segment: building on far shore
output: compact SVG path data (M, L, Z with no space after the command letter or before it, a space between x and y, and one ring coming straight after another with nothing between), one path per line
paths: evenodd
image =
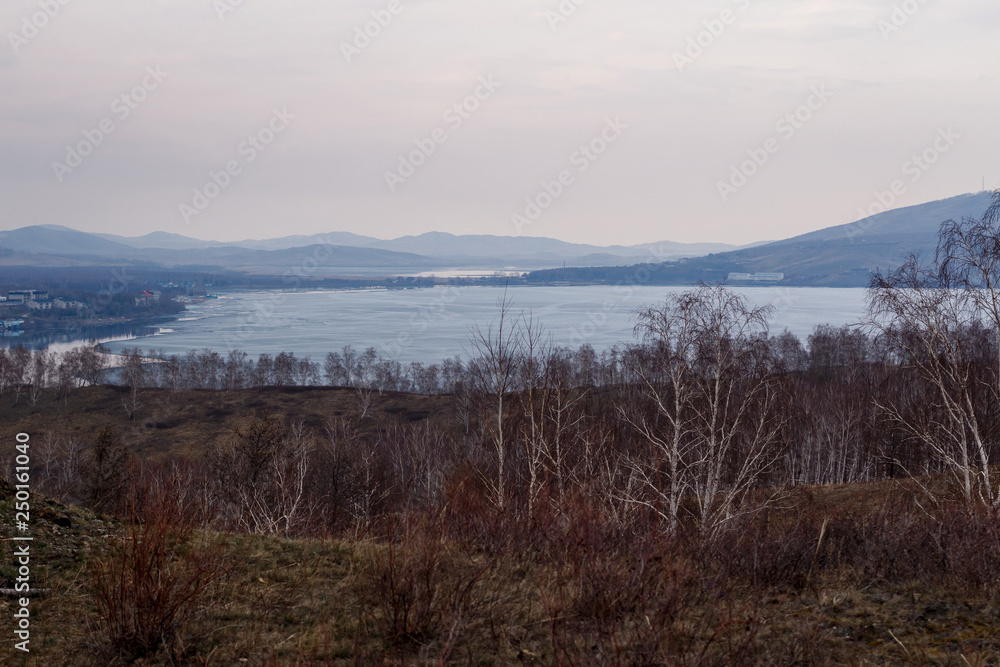
M784 279L784 273L729 273L727 279L729 282L777 282Z
M48 299L48 292L43 290L13 290L8 292L7 299L9 301L24 303L39 300L44 300Z
M146 290L141 293L141 295L135 299L135 306L144 306L148 307L160 301L161 296L161 292L157 290Z
M54 306L54 300L50 299L34 299L26 302L26 304L29 310L51 310Z
M56 297L53 301L53 304L56 309L68 309L81 310L87 307L83 302Z

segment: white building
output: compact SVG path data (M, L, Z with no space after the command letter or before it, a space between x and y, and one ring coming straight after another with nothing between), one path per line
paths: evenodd
M784 273L728 273L727 281L733 281L740 282L744 281L759 282L777 282L784 279Z

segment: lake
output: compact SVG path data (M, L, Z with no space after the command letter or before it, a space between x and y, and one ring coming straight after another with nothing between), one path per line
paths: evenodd
M245 291L225 293L204 303L192 305L178 320L133 336L120 336L105 345L114 352L128 346L162 350L168 354L184 354L187 350L209 348L222 353L238 348L254 355L287 351L319 361L330 351L349 345L359 348L376 347L382 356L404 361L436 362L468 349L469 328L477 323L485 328L497 315L497 301L504 296L504 288L482 287L440 287L435 289L335 291ZM519 287L506 289L515 311L528 313L545 327L556 344L575 347L589 342L598 352L632 338L635 309L662 301L667 294L685 291L685 287L625 286L584 286L576 287ZM750 287L736 289L756 305L773 304L772 333L787 329L804 339L817 324L856 324L865 312L865 289Z

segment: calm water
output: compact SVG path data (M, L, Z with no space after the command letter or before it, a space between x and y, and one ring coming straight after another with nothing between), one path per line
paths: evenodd
M106 344L113 352L132 345L178 355L192 349L210 348L223 353L238 348L253 355L288 351L318 360L328 352L350 344L356 348L376 347L381 355L403 361L435 362L468 349L469 329L476 322L485 328L497 314L497 302L504 294L503 288L469 287L446 287L422 290L310 291L235 292L191 307L180 318L151 335L140 335L128 340L119 339ZM521 287L507 289L515 310L528 312L550 332L555 343L575 347L588 342L599 351L632 338L633 312L640 307L661 301L667 294L685 290L679 287L632 287L592 286L584 287ZM803 338L818 324L850 324L858 322L864 311L865 289L848 289L754 287L738 289L755 305L772 304L775 308L771 329L775 333L786 328Z

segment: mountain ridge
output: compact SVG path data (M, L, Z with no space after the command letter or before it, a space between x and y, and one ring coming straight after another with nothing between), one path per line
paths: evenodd
M932 254L937 244L937 234L943 221L981 217L998 193L986 191L964 194L882 212L854 222L829 227L766 244L680 261L658 264L650 280L651 284L672 284L713 283L727 280L730 274L783 274L782 280L763 283L791 286L867 286L873 272L890 270L900 265L911 253ZM613 267L572 267L531 272L529 282L573 282L608 283L625 279L636 272L636 266Z
M640 261L655 246L660 257L696 256L737 247L726 244L685 244L667 241L639 246L598 246L571 243L552 238L481 235L456 235L444 232L433 232L384 240L344 232L291 236L262 240L230 242L206 241L166 232L154 232L137 238L84 232L60 225L34 225L0 233L0 248L23 255L42 255L76 259L91 262L100 258L156 262L171 266L214 265L232 269L250 266L273 266L279 256L260 262L266 256L252 253L282 253L293 250L303 251L318 246L356 249L351 258L361 261L361 266L392 268L391 258L395 257L399 268L477 268L500 269L516 266L525 269L545 268L573 261L590 261L602 264L614 264L623 261Z
M4 265L98 265L102 262L143 262L168 268L199 266L256 273L280 273L301 265L314 264L316 278L343 275L404 275L437 271L490 270L530 271L529 282L609 282L636 265L657 266L653 281L665 284L724 281L730 273L759 273L784 274L782 285L860 286L866 284L872 271L894 268L912 252L933 252L941 221L980 216L990 205L994 192L970 193L886 211L855 222L823 228L786 239L740 247L723 244L683 244L669 241L635 246L592 246L543 237L476 235L457 235L445 232L433 232L382 240L346 232L227 243L201 240L161 231L134 238L84 232L60 225L35 225L0 233L0 259Z

